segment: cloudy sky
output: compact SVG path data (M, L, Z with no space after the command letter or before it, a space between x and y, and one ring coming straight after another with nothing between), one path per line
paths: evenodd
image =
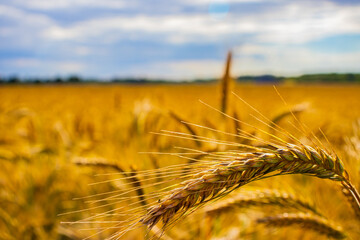
M71 74L78 74L85 77L109 78L114 77L156 77L172 79L187 79L220 76L222 71L226 53L230 48L234 53L233 75L257 75L266 73L287 76L308 73L339 72L360 72L360 0L189 0L24 0L0 0L0 76L18 75L23 77L42 76L67 76Z

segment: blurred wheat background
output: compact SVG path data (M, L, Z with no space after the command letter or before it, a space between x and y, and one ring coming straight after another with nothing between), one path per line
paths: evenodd
M150 133L164 129L188 133L189 129L179 119L234 133L238 127L250 131L246 126L238 126L230 119L224 119L222 115L199 103L198 99L220 108L223 92L220 84L191 84L187 85L151 85L147 86L119 85L7 86L0 88L0 143L1 183L0 239L80 239L88 235L74 227L62 226L59 221L74 221L88 216L91 210L63 216L57 214L93 207L84 201L71 201L75 198L121 189L123 182L115 181L97 186L88 186L89 183L105 180L114 176L94 176L100 173L113 173L135 169L153 169L185 161L175 157L150 154L139 154L139 152L174 152L173 146L180 146L209 151L216 148L215 144L202 144L189 140L175 139ZM360 109L359 86L324 86L320 85L302 86L282 85L277 87L289 106L303 108L296 114L318 137L325 141L318 128L322 129L350 172L354 183L359 186L360 127L359 123ZM316 234L296 228L290 230L270 231L262 229L253 221L260 215L276 212L276 207L266 207L260 211L252 207L220 215L210 223L192 224L203 217L200 213L188 218L168 233L175 239L206 239L227 239L247 237L251 239L262 239L266 236L273 236L281 239L290 234L300 239L308 237L317 238ZM336 185L323 180L299 176L284 176L249 184L241 193L257 188L292 192L313 202L318 210L330 219L340 223L354 240L358 235L358 225L349 206ZM294 119L286 114L287 108L270 85L233 84L233 91L271 119L282 118L277 120L282 127L291 129ZM251 116L251 110L239 100L229 98L228 113L268 131L267 126L260 124ZM126 239L144 239L144 228L131 233ZM196 133L202 136L213 134L201 129L195 129ZM93 239L102 239L107 236L106 231Z

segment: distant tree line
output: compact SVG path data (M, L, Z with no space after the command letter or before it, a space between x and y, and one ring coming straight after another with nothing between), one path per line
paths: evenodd
M236 79L241 82L245 82L276 83L286 82L311 83L360 83L360 74L346 73L347 74L330 73L328 74L312 74L304 75L297 77L279 77L271 75L253 76L241 76Z
M336 82L342 83L340 82L345 82L356 83L354 82L360 83L360 74L354 74L350 73L346 74L339 74L334 73L330 74L319 74L305 75L301 76L296 80L299 82L325 82L332 83L330 82L338 83Z
M131 78L116 78L104 80L105 79L87 78L83 78L76 75L72 75L68 77L42 78L20 78L16 76L2 77L0 75L0 84L64 84L68 83L72 84L91 83L114 83L137 84L146 84L157 83L170 84L190 82L195 83L205 83L214 82L218 79L213 78L207 79L195 79L192 81L176 81L176 82L164 79ZM332 73L327 74L309 74L296 77L284 77L271 75L251 76L242 76L235 78L239 82L271 83L295 82L296 83L360 83L360 74L348 73L344 74Z
M15 76L5 77L1 77L0 75L0 84L18 84L22 83L27 84L27 83L31 84L35 84L54 83L78 83L87 81L90 79L83 79L78 76L74 75L66 78L59 77L51 78L22 78Z

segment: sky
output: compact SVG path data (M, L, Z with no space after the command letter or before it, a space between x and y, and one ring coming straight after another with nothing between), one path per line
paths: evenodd
M233 54L232 75L255 75L270 74L286 76L295 76L314 73L343 72L360 73L360 0L189 0L20 0L0 0L0 76L39 77L48 77L76 75L91 78L110 79L116 77L135 77L157 78L173 80L187 80L197 78L210 78L222 76L227 51L231 50Z

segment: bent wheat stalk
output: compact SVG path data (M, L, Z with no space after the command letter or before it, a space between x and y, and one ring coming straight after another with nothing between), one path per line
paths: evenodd
M207 202L215 200L248 183L267 177L272 173L270 176L290 174L303 174L336 181L340 181L346 189L350 192L357 203L357 207L359 207L359 194L351 183L347 173L338 157L331 155L324 150L320 149L313 149L312 147L303 145L299 146L290 144L284 146L271 145L271 148L265 148L261 151L250 153L232 153L228 159L224 161L223 154L218 153L221 158L221 162L213 165L195 175L192 179L182 182L180 187L173 190L165 197L156 204L149 208L146 214L139 220L150 229L159 222L163 223L163 230L172 223L178 220L180 217L190 213Z
M336 226L331 223L325 218L309 214L299 213L292 213L294 214L285 213L283 214L277 215L258 219L257 222L265 224L268 226L273 226L282 227L294 225L299 225L303 229L310 229L320 234L326 235L328 237L336 239L342 239L347 238L343 231L341 227Z
M136 193L140 201L141 205L146 206L146 200L144 196L144 191L141 185L141 182L137 175L138 175L136 170L132 167L131 168L132 171L128 172L127 172L117 164L108 162L104 159L100 158L82 158L78 157L73 160L74 163L78 165L85 166L101 167L106 168L112 168L122 174L130 184L132 184L133 188L136 189Z
M359 221L360 219L360 196L355 187L350 183L348 183L344 181L343 183L342 181L342 191L345 196L352 207L356 216Z

